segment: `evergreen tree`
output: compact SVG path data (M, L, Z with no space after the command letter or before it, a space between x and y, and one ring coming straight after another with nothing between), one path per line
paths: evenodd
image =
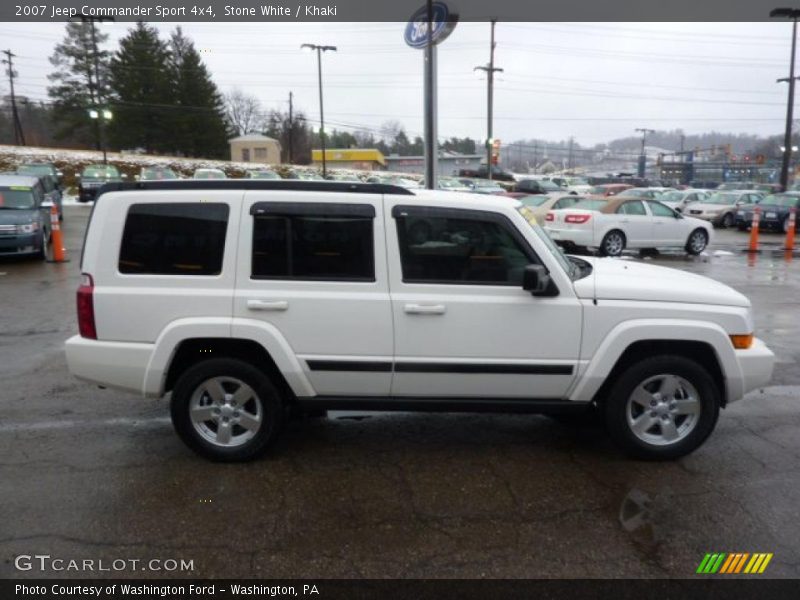
M170 53L170 67L172 74L174 102L182 108L176 110L172 116L174 124L174 145L182 154L195 157L224 158L229 154L228 143L229 132L226 124L224 100L203 63L192 41L177 27L171 36L169 47Z
M48 88L48 94L53 102L52 118L56 128L55 135L57 139L68 139L77 145L93 145L100 147L98 122L90 119L88 113L89 108L100 106L105 102L107 93L106 83L108 72L109 52L100 48L107 40L108 36L96 30L95 39L98 47L97 58L97 74L95 70L95 59L91 23L77 22L67 22L64 40L56 46L50 61L55 70L47 78L53 83Z
M142 148L148 153L173 150L174 118L180 114L174 106L172 74L170 68L170 55L167 45L159 39L157 30L152 26L139 21L120 42L120 46L111 59L109 69L109 84L113 95L114 117L110 130L111 140L118 148Z

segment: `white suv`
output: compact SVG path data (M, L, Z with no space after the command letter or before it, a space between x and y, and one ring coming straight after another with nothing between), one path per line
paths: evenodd
M603 417L614 440L632 455L644 458L676 458L696 449L714 429L720 408L770 381L775 356L754 334L749 299L719 282L677 270L610 259L566 257L537 224L531 211L513 199L345 182L235 180L125 183L108 186L95 205L85 239L78 303L79 333L65 343L70 371L83 380L156 398L171 393L171 413L176 432L194 451L216 460L245 460L260 454L276 436L288 412L338 409L562 413L594 411Z

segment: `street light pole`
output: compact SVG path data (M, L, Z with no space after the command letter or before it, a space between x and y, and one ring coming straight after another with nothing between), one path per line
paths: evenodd
M784 191L788 189L789 168L791 157L791 147L793 111L795 82L797 78L794 76L796 48L797 21L800 16L800 9L782 8L775 8L770 13L770 17L782 17L792 19L792 38L789 77L776 80L779 82L788 82L789 86L783 157L781 169L780 180L781 187Z
M491 21L490 48L490 59L488 65L475 67L473 71L482 71L487 73L487 136L486 145L487 167L487 179L492 180L493 119L493 96L494 72L503 72L503 68L498 68L494 66L494 53L496 45L495 40L495 34L496 18Z
M638 173L638 177L643 178L645 177L646 169L646 152L645 148L646 144L646 137L648 133L654 134L656 130L644 128L636 128L635 131L642 133L642 141L641 152L639 162Z
M329 51L337 51L337 47L333 46L310 44L302 44L300 49L306 49L312 51L316 51L318 62L318 83L319 93L320 115L320 138L322 158L322 175L324 179L327 175L326 164L326 148L325 143L324 120L323 95L322 79L321 58L322 52Z

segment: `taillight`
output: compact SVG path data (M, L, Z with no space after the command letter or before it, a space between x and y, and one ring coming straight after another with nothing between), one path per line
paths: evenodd
M565 223L572 223L579 224L587 222L591 218L591 214L568 214L565 218Z
M548 212L546 215L545 220L549 222L555 221L554 220L554 216L552 212Z
M77 291L77 311L79 330L80 335L85 338L92 339L97 339L94 313L93 300L94 283L90 274L82 274L80 284Z

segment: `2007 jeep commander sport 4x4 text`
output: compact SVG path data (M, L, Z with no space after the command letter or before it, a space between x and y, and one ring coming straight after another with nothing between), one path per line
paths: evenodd
M108 184L94 206L84 245L78 315L80 334L66 341L69 369L81 379L155 398L170 394L173 426L191 448L210 459L243 460L260 454L278 434L288 412L333 409L530 412L549 413L594 410L602 416L613 439L628 453L643 458L677 458L697 448L712 432L722 407L770 381L775 356L755 335L749 299L721 283L677 270L613 259L567 257L554 245L525 207L513 199L342 182L234 180Z

